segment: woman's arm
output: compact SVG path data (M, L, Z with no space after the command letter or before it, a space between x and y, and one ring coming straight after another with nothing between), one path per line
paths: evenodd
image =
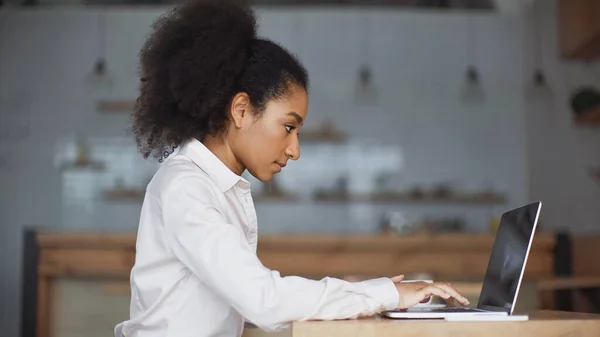
M240 228L227 222L215 203L210 188L202 178L188 177L180 181L161 196L166 237L167 243L179 260L216 293L232 305L242 316L263 329L273 331L286 327L292 321L312 319L321 319L325 320L351 318L397 307L399 299L398 292L393 282L388 277L353 283L333 278L327 278L317 281L294 276L282 277L279 272L268 269L262 264L247 242Z

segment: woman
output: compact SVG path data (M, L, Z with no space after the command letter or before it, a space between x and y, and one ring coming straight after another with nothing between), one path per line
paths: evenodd
M145 158L156 157L163 163L148 186L140 217L135 264L131 273L131 319L116 326L115 336L142 337L240 336L246 319L266 330L279 330L295 320L353 318L390 309L410 307L434 295L449 299L454 298L465 305L468 301L447 284L400 283L403 277L382 278L353 283L331 277L317 281L296 277L281 277L279 273L263 266L257 257L257 219L250 192L250 183L240 176L246 169L260 181L267 181L284 168L289 160L296 160L300 157L298 133L307 117L307 74L301 64L285 50L273 42L257 38L255 18L250 8L227 1L191 1L175 9L155 23L153 33L143 47L141 54L141 91L133 117L133 129L139 149Z

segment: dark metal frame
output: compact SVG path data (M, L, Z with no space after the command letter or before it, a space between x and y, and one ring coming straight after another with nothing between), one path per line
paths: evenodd
M571 276L573 272L572 269L572 259L573 261L572 252L573 250L571 236L567 233L558 233L556 236L556 240L554 264L554 272L555 276L564 277ZM554 290L554 305L556 309L566 311L572 311L573 307L572 294L571 290L568 289L564 290Z
M25 228L23 235L23 251L22 274L21 317L21 326L20 337L36 337L37 332L36 328L37 322L37 309L38 289L37 285L38 275L37 269L39 258L39 247L36 240L37 234L37 230L30 228Z

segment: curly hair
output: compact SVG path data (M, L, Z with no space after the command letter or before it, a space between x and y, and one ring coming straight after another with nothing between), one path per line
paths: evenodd
M226 131L229 119L227 111L234 96L242 91L248 94L255 114L260 116L269 100L285 97L293 84L308 89L308 76L306 70L297 59L282 47L271 41L257 37L257 27L255 15L249 5L233 0L192 0L184 3L159 18L152 26L153 30L141 49L140 58L141 88L132 116L132 128L138 148L145 159L151 156L156 158L161 162L181 144L191 138L203 139L208 134L221 134Z

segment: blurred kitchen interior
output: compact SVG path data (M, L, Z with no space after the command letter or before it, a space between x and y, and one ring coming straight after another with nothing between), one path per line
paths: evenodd
M265 185L250 177L259 221L259 254L267 266L280 269L284 275L360 277L407 272L414 276L478 283L501 212L537 199L544 202L540 224L540 254L532 263L533 308L562 306L568 310L599 311L598 294L589 290L600 286L600 269L593 246L600 244L600 68L600 1L542 0L383 0L373 1L255 0L261 35L278 42L296 54L310 71L311 83L309 116L301 134L301 160L290 164L274 181ZM128 314L127 278L144 187L160 164L142 159L129 132L129 113L136 98L138 51L154 20L173 4L158 0L0 0L0 331L2 336L78 336L82 325L97 324L97 336L110 334L113 326ZM413 251L399 246L414 247L422 263L410 262ZM574 282L558 284L556 277L570 277ZM472 244L480 249L463 251Z

